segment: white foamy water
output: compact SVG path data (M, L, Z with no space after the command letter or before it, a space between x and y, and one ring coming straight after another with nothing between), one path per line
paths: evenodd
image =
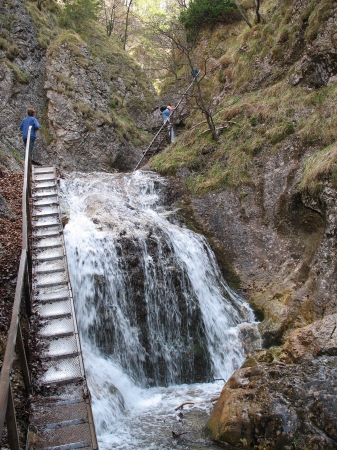
M69 267L81 338L88 383L92 394L95 423L101 449L165 449L174 448L199 449L212 445L200 432L212 407L210 400L220 394L223 383L210 381L215 378L228 379L244 360L244 346L241 340L241 328L256 337L253 314L241 298L231 291L223 279L211 250L204 237L182 226L175 213L165 206L163 196L167 182L153 172L137 172L133 175L113 174L74 174L61 182L64 206L69 215L69 222L65 228L65 236ZM184 407L184 416L180 418L174 408L185 402L195 403ZM172 432L184 433L179 440L172 438Z

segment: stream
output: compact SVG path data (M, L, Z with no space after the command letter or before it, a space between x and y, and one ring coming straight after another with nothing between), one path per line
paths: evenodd
M62 179L60 185L62 207L69 219L64 231L69 268L88 384L91 392L95 424L100 449L154 450L165 449L188 449L193 450L214 447L203 431L215 400L220 394L224 383L243 362L246 352L259 345L259 337L253 313L243 299L230 289L222 276L211 248L204 237L188 229L176 210L168 202L169 181L152 172L138 171L134 174L74 173ZM181 403L187 403L183 408L177 409Z

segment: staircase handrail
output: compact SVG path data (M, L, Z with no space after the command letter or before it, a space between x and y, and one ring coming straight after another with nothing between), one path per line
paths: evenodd
M155 141L158 136L165 127L167 127L167 123L169 122L165 122L160 128L153 138L148 146L144 152L141 158L135 168L133 172L135 172L144 158L147 152L151 147L152 145Z
M31 159L30 150L30 139L32 126L29 126L25 152L24 179L22 197L22 249L14 299L11 322L8 334L6 346L0 378L0 438L1 438L3 427L5 420L7 425L9 442L11 450L19 450L20 446L14 408L10 379L15 353L15 349L16 343L25 386L28 392L31 387L31 380L24 348L19 317L21 306L21 301L23 290L25 298L27 312L29 316L31 312L29 285L30 273L29 269L30 265L30 254L28 230L28 223L30 223L30 218L29 199L31 191L30 186Z
M161 132L167 125L168 122L165 122L160 128L153 138L148 146L145 151L144 151L142 156L138 163L134 169L133 172L135 172L139 166L149 150ZM174 109L170 116L170 119L181 103L188 92L194 84L197 78L197 76L196 75L191 83L182 95Z

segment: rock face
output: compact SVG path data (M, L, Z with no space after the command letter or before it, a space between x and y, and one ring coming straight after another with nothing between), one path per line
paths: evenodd
M45 53L38 45L37 36L30 17L26 10L22 0L15 0L11 2L0 2L0 15L2 19L2 44L0 50L0 101L2 106L0 113L0 158L2 164L14 171L20 171L24 151L24 147L19 129L20 122L26 115L27 107L35 107L39 121L46 101L45 93L43 88L45 75ZM36 145L37 152L41 153L45 147L43 140L40 135Z
M243 186L241 192L229 189L193 199L193 204L197 215L212 232L237 271L241 279L243 292L248 294L257 311L263 311L264 319L261 328L265 346L278 345L286 339L288 330L306 325L336 311L336 301L337 287L334 273L336 269L336 253L335 218L336 214L335 191L327 182L318 198L314 199L298 193L297 186L301 172L303 159L299 160L296 148L289 143L289 147L268 158L262 154L256 160L252 176L254 184Z
M274 10L275 15L282 17L283 24L290 26L290 32L280 29L277 42L264 57L258 56L255 62L256 75L250 85L251 90L270 85L280 80L281 77L287 74L290 67L294 66L287 82L294 86L304 86L312 88L320 88L336 81L337 71L337 54L335 44L336 37L335 33L336 21L336 6L335 2L325 1L315 3L308 0L295 0L289 5L279 3ZM242 52L249 52L249 46L243 47ZM315 17L309 17L313 12Z
M335 402L336 393L337 358L332 356L322 356L304 366L299 364L289 365L279 363L261 364L252 367L239 369L229 380L223 390L220 399L216 405L208 424L213 439L226 443L233 448L276 449L289 450L295 447L315 450L332 449L337 449L337 412Z
M20 171L24 150L19 126L26 113L27 107L34 107L37 118L42 126L36 141L33 158L43 164L54 164L62 169L87 171L102 170L132 170L137 163L147 142L151 139L150 131L160 120L151 113L154 104L158 103L154 89L135 62L115 44L114 51L106 43L104 34L96 36L103 47L107 45L106 51L96 55L94 45L89 46L77 34L64 30L59 37L51 30L52 22L48 23L48 11L39 11L34 3L28 4L34 14L43 16L44 33L52 35L51 42L41 44L43 33L33 26L32 18L27 12L23 0L15 0L9 3L1 2L0 13L4 23L0 45L0 99L3 106L0 115L1 142L0 163L15 171Z
M280 361L265 362L267 358L265 352L257 352L245 362L242 368L234 373L225 386L210 419L208 426L213 438L240 448L251 447L255 448L290 449L296 444L301 448L319 449L337 449L337 412L335 401L337 390L337 328L337 315L334 314L296 331L291 335L280 356Z
M137 140L137 136L127 131L131 117L124 117L124 123L118 116L111 107L112 97L123 97L125 102L130 106L129 110L139 129L151 128L153 121L153 116L144 109L146 101L144 91L137 84L136 80L132 90L126 88L124 80L120 77L111 82L108 77L108 69L102 59L94 58L85 44L77 35L68 33L64 39L60 38L59 44L48 51L46 78L45 87L48 100L48 123L51 142L47 150L50 159L56 158L60 167L66 170L92 171L97 170L116 170L127 171L133 169L141 156L141 149L131 142ZM138 95L138 104L132 102L133 97ZM156 100L153 89L148 85L148 89Z
M268 155L261 153L255 161L252 178L254 182L236 191L229 189L194 198L193 206L197 216L213 234L241 278L243 294L250 298L261 321L260 328L264 346L271 349L266 353L271 359L248 358L246 365L254 367L244 367L235 373L225 386L209 423L212 439L223 441L235 448L245 448L292 449L295 444L308 449L337 449L337 421L335 399L337 387L336 358L336 301L337 295L336 274L336 191L329 180L322 180L322 191L315 197L299 193L297 188L306 151L296 146L296 142L292 141L283 146L277 154ZM279 361L273 361L274 346L285 345Z
M250 181L236 189L226 188L193 198L192 205L197 218L212 235L240 278L242 293L251 303L259 320L264 349L263 354L253 353L241 369L232 376L225 386L208 426L213 439L223 441L229 448L284 449L291 448L324 449L337 448L335 395L337 387L336 368L336 308L337 304L336 261L336 185L328 174L319 178L319 188L314 195L298 190L306 159L333 142L303 142L295 132L274 150L265 147L255 156L249 171ZM336 4L332 2L295 1L289 4L289 16L275 23L292 23L291 39L282 35L284 28L277 28L278 45L258 56L255 62L254 76L241 90L246 91L274 85L279 79L294 86L307 87L309 92L336 83L337 59L335 41L336 19ZM178 175L182 181L192 173L185 168ZM276 16L285 5L279 2L272 11ZM274 355L278 346L284 346L280 356ZM295 113L294 124L305 108L302 104L303 109ZM242 47L243 52L249 52L249 38L246 47ZM251 39L252 46L257 42Z

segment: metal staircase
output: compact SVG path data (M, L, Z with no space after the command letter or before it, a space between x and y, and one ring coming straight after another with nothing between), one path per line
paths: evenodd
M31 408L30 428L28 449L61 450L78 449L98 449L90 403L90 398L86 383L72 295L69 279L60 210L57 189L56 173L53 167L32 167L31 247L32 261L32 307L35 317L39 317L36 340L38 342L41 361L39 369L33 376L33 383L38 394L33 397Z
M161 149L164 141L170 142L170 127L174 125L172 120L177 114L177 112L181 106L183 101L187 98L187 94L192 88L198 76L198 75L193 78L193 80L185 91L182 95L171 114L170 119L171 123L169 124L167 123L162 125L146 149L145 149L141 158L137 164L134 170L135 172L140 166L140 165L146 161Z

